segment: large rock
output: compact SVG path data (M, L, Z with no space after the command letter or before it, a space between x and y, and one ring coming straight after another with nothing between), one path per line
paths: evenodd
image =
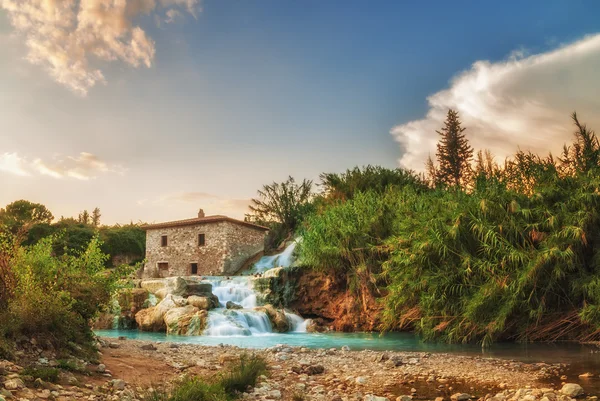
M200 296L205 296L212 293L212 284L208 283L200 283L196 282L192 283L188 282L185 290L183 296L187 297L195 295Z
M113 329L114 327L115 315L110 313L102 313L96 318L92 324L93 329L98 330L104 330Z
M187 281L181 277L171 277L166 279L165 286L168 294L183 296L185 295L187 287Z
M156 294L158 290L159 290L165 287L165 280L163 279L150 279L148 280L142 280L140 284L140 287L147 290L148 291L153 294Z
M584 392L583 388L578 384L572 383L567 383L561 388L560 392L565 395L573 398L581 396L585 393Z
M290 330L290 323L287 318L283 310L278 310L271 305L267 305L263 306L257 307L254 310L266 313L271 323L273 330L281 333L286 332Z
M188 305L188 306L172 309L166 313L164 319L168 334L181 335L201 335L206 325L206 319L208 315L207 310L199 310L198 308Z
M143 331L164 331L166 327L165 325L164 318L165 314L172 309L184 306L186 302L184 298L168 295L159 303L154 307L143 309L134 316L139 329Z
M209 310L215 308L219 306L218 298L214 295L210 293L210 296L202 296L192 295L187 298L187 303L199 309L204 310Z

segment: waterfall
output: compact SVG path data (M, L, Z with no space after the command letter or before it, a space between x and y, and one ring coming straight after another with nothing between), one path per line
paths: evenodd
M286 247L282 253L274 255L267 256L263 256L259 261L255 263L253 270L257 272L263 272L270 269L278 267L290 267L294 261L293 258L293 253L299 241L300 240L296 239L290 244Z
M220 308L209 310L207 324L202 335L211 336L240 336L265 335L273 332L270 320L265 312L254 310L257 305L257 295L253 287L253 279L248 276L236 276L231 278L217 277L205 277L204 281L212 283L213 292L219 299ZM290 331L297 332L306 332L306 322L299 316L285 311L287 319L290 323ZM226 304L230 301L240 305L243 309L226 309Z
M310 322L310 319L304 319L300 316L289 312L285 312L286 317L289 323L291 328L291 332L303 333L307 333L307 326Z

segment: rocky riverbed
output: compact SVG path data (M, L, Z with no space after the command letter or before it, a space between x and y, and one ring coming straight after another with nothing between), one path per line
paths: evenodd
M268 363L269 375L261 377L256 387L243 394L243 399L255 400L329 400L406 401L421 399L457 401L477 400L506 401L570 401L575 398L598 400L575 383L568 383L569 377L564 376L567 366L563 364L527 363L487 358L416 352L394 352L352 351L345 347L317 350L281 345L267 349L250 351L231 346L212 347L186 344L158 343L130 340L100 339L99 365L86 364L82 361L71 361L79 367L73 372L61 371L58 385L27 376L24 366L44 367L61 366L51 354L34 351L22 356L23 363L0 362L0 399L35 400L51 399L58 400L142 400L148 388L171 382L184 375L197 375L209 379L245 352L253 352L264 357Z

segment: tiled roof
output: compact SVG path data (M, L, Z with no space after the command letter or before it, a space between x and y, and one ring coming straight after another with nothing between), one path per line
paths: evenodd
M231 218L226 216L220 215L214 215L198 218L194 218L160 223L148 224L142 226L141 228L145 230L154 229L183 226L203 224L223 222L228 222L241 225L260 230L266 231L270 230L266 227L248 222Z

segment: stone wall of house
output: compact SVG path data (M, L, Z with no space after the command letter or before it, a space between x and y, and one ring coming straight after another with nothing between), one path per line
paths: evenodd
M187 276L191 274L191 263L198 263L197 275L228 275L237 272L243 265L245 261L264 250L264 231L229 222L223 222L199 224L195 225L148 229L146 236L146 261L143 277ZM198 234L205 234L205 244L199 247L198 240ZM168 263L168 271L159 269L159 263ZM161 239L163 235L167 235L167 246L161 246Z

